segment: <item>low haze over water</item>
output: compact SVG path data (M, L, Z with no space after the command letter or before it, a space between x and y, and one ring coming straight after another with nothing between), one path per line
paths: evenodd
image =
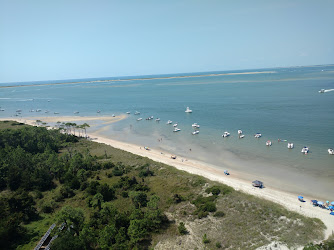
M149 78L180 76L195 76L213 74L252 72L266 72L266 73L156 79L138 79L148 77L129 77L24 83L0 84L0 87L13 86L9 88L1 88L0 95L1 118L14 116L18 108L22 110L21 117L44 116L73 116L75 111L79 111L78 116L106 116L123 114L127 111L131 112L126 120L110 125L99 124L91 129L111 138L174 153L185 159L191 158L203 161L239 174L239 178L265 180L270 185L289 191L334 200L334 155L329 155L327 150L334 147L334 91L319 93L319 89L334 90L334 65L324 66L279 68L238 71L151 76ZM166 125L167 119L177 123L181 131L173 134L173 125ZM199 135L191 135L193 129L191 125L196 122L201 126ZM300 150L307 145L311 151L308 155L303 155ZM240 140L237 133L238 129L244 130L245 138ZM288 150L287 146L287 142L293 142L296 148ZM74 84L49 84L57 82L82 82ZM231 136L222 138L223 131L231 132ZM262 133L262 137L258 139L254 138L256 132ZM268 139L274 144L269 148L265 144ZM189 106L193 113L183 112ZM154 120L144 120L150 116L154 116ZM140 111L141 115L134 115L134 111ZM39 113L28 111L42 109ZM31 86L13 87L18 85L29 85ZM159 117L161 122L154 121ZM44 113L45 109L51 112ZM137 121L140 116L143 120Z

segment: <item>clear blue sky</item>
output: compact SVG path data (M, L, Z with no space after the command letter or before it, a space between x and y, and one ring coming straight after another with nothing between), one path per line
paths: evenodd
M227 1L195 0L190 1L176 0L166 1L154 0L150 1L142 0L128 1L97 0L0 0L0 82L8 82L117 76L231 70L334 63L334 0L262 0Z

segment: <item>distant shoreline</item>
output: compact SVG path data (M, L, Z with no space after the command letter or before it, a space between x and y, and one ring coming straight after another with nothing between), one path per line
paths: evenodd
M156 77L136 78L121 79L103 80L82 81L74 82L69 82L51 83L31 84L14 85L0 86L0 88L11 88L19 87L40 86L57 85L68 84L72 84L91 83L112 82L131 81L148 80L152 80L173 79L189 78L202 77L211 77L229 75L242 75L263 74L272 74L277 72L275 71L260 71L256 72L250 72L230 73L213 74L193 75L174 76L160 77Z

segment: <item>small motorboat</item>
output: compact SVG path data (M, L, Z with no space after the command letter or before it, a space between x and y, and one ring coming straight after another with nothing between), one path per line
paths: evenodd
M185 111L187 113L192 113L192 109L191 111L189 107L187 107Z
M305 146L304 146L301 151L303 154L307 154L309 152L309 148Z
M160 118L156 118L156 122L159 122L160 120Z
M166 124L169 124L167 125L172 124L172 121L170 120L168 120Z
M201 126L196 123L192 124L192 127L195 128L201 128L199 127Z
M331 147L330 149L329 147L328 152L330 155L334 155L334 151Z
M272 144L272 143L269 139L266 143L266 146L271 146Z
M74 114L79 114L79 111L75 111Z
M48 109L47 111L46 109L45 113L49 113Z
M288 143L287 147L289 148L287 149L291 149L294 148L294 144L292 143Z
M23 110L20 109L16 110L16 112L23 112L21 111Z
M238 130L238 134L240 135L244 132L242 130Z
M0 109L0 111L5 111L5 109Z
M98 110L97 113L100 113L102 111Z
M54 114L59 114L59 112L54 112Z
M139 115L141 113L137 111L133 114L135 115Z
M178 132L182 130L176 127L173 131L174 132Z
M197 130L193 132L192 131L192 135L200 134L199 133L199 131Z
M172 125L174 126L172 127L177 127L179 125L176 123Z
M230 133L226 131L225 131L222 136L225 137L231 136L230 135Z
M143 118L138 118L137 121L141 121L142 119Z
M244 135L240 135L239 138L240 139L244 138L246 136Z
M263 135L261 133L257 133L254 135L255 138L259 138Z
M130 114L129 110L127 113L126 111L126 114Z
M325 93L325 89L322 89L318 92L321 93Z
M115 117L115 114L112 114L112 117Z

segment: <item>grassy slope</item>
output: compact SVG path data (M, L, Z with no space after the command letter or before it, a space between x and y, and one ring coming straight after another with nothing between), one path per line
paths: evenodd
M324 226L320 220L307 218L293 212L288 211L284 208L272 202L268 201L236 191L224 196L220 195L217 201L217 210L225 213L224 217L214 217L210 214L207 218L199 219L191 212L195 210L194 205L190 203L199 194L203 194L206 186L221 185L199 176L192 175L161 163L98 143L82 140L71 150L86 153L88 149L92 155L98 156L100 161L111 161L115 163L121 162L130 169L128 176L138 176L139 171L138 167L150 163L150 169L154 171L154 176L145 178L144 182L150 186L149 194L156 194L161 197L160 205L162 209L166 211L169 218L172 222L169 227L160 234L153 235L152 245L156 245L161 240L164 247L182 248L183 244L188 248L203 248L202 238L205 232L210 242L206 245L211 249L216 248L216 243L220 242L223 248L244 249L253 249L275 240L284 242L290 246L299 245L304 245L310 241L322 239ZM86 207L86 193L81 191L77 190L76 195L61 202L57 202L57 209L51 214L40 213L41 219L26 225L30 239L26 244L19 247L19 249L32 249L55 220L54 216L64 204L83 208L88 219L90 209ZM108 178L107 174L111 173L112 169L96 171L91 178L96 179L97 175L102 183L107 183L111 185L117 182L120 177ZM60 184L56 190L43 192L43 198L37 201L37 209L45 202L52 201L56 192L60 188ZM118 199L111 202L125 210L129 209L131 201L118 195ZM190 234L183 236L178 235L177 226L180 221L184 222ZM172 197L176 193L184 197L185 201L178 204L172 203ZM0 129L12 127L8 122L0 124ZM23 126L15 125L15 129ZM64 153L68 149L63 149Z

